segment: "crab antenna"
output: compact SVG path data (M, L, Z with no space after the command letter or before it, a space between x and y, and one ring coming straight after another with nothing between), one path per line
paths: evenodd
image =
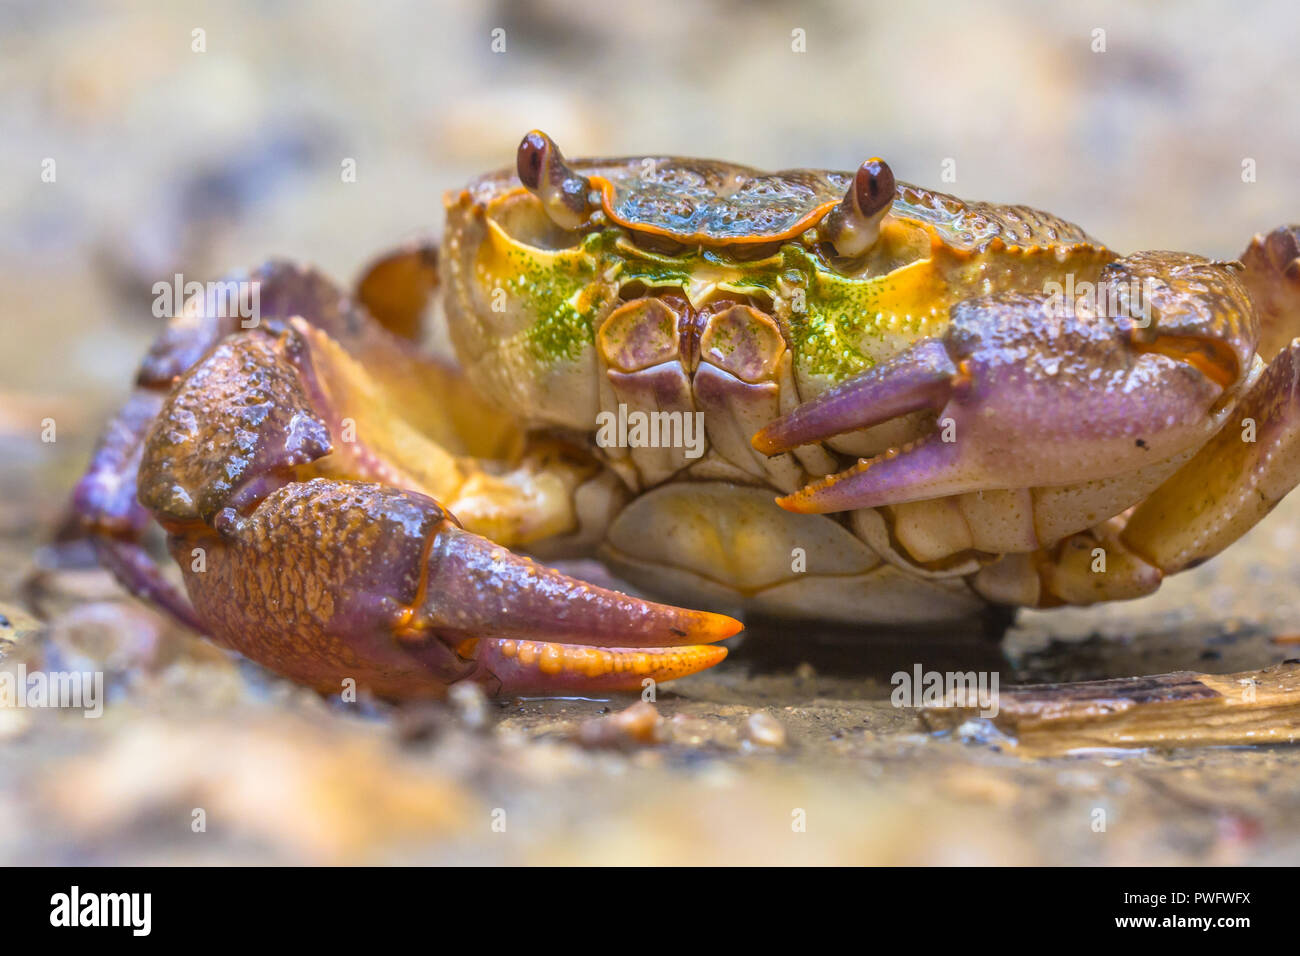
M841 202L826 216L820 227L821 238L831 244L839 255L849 257L860 255L874 245L879 237L881 223L891 207L895 196L896 185L892 171L886 162L878 158L871 158L861 165Z
M517 155L517 170L520 181L526 188L540 199L549 217L560 227L566 229L577 229L587 221L594 209L590 196L592 189L590 181L573 170L566 164L558 147L547 135L538 130L534 130L525 135L520 144Z

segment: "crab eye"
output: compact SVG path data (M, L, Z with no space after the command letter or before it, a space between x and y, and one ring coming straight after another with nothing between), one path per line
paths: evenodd
M858 208L864 216L874 216L891 204L895 196L896 185L892 171L886 162L878 158L872 158L862 164L855 175L854 187Z
M842 200L826 217L819 228L822 239L830 244L838 255L848 257L860 255L869 249L879 238L880 225L892 205L896 191L895 178L888 164L879 158L872 158L863 163L856 172L853 181Z
M522 183L528 190L536 192L540 183L544 156L549 142L543 133L532 131L525 135L520 144L517 155L517 172Z
M564 229L574 230L586 223L594 209L590 199L591 183L568 166L555 143L541 131L533 130L524 137L518 149L516 167L520 182L541 201L549 217L557 225Z

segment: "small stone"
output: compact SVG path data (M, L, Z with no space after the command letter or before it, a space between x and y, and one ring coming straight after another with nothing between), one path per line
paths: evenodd
M682 746L694 748L700 748L710 743L714 727L713 723L702 718L690 716L682 713L677 713L667 723L667 733L672 743Z
M661 718L655 706L647 701L639 701L629 707L613 714L584 721L579 727L576 733L577 742L582 746L592 748L625 747L657 743Z
M165 632L165 622L156 612L140 605L121 601L97 601L72 607L51 622L47 665L53 669L80 670L105 670L120 674L157 670L170 650Z
M489 724L488 700L482 688L477 683L462 681L451 686L448 692L448 700L461 723L466 727L473 730L481 730Z
M745 730L745 738L756 745L777 749L784 747L787 742L786 730L783 724L770 714L764 711L755 711L747 720Z

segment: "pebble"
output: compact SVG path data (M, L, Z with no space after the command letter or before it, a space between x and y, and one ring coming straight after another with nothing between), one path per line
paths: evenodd
M657 742L661 718L654 704L644 701L639 701L625 709L609 715L587 720L580 724L576 733L576 740L582 746L590 748L625 747L653 744Z
M448 700L455 711L460 722L469 729L480 730L486 727L489 722L488 700L484 691L477 683L463 681L452 685L448 693Z
M787 742L787 735L785 726L777 719L765 711L755 711L748 719L745 726L745 738L756 745L777 749L785 747Z

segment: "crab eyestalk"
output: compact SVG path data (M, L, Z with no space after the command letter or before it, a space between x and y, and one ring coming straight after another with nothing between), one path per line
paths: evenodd
M861 165L841 202L825 217L819 228L820 237L832 246L838 255L845 257L855 257L869 250L879 238L881 224L891 207L895 196L896 186L892 170L881 158L871 158Z
M550 219L563 229L574 230L585 224L597 206L591 202L592 185L588 179L578 174L567 165L558 147L547 135L536 129L525 135L520 144L517 155L517 171L521 183L541 201Z

